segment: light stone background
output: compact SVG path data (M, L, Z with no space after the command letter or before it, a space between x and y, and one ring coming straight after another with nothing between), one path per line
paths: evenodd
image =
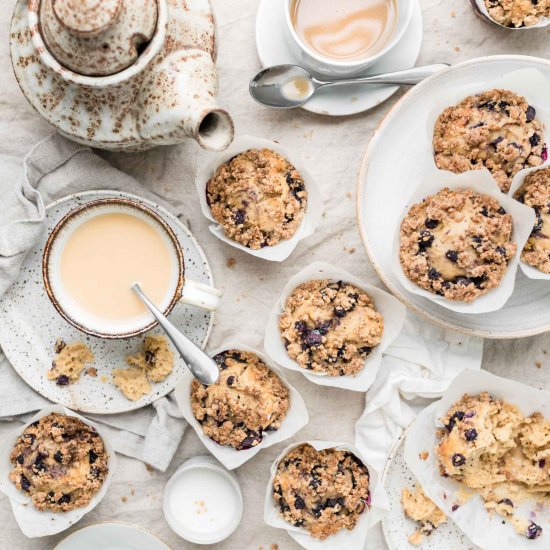
M300 111L274 112L256 105L248 96L248 80L259 68L254 37L257 0L213 0L219 27L221 103L233 114L238 134L250 134L275 139L301 152L325 196L326 212L318 233L302 242L289 260L281 264L263 262L226 245L212 236L199 210L192 181L195 167L207 159L194 142L133 155L104 155L114 164L173 201L180 201L185 219L206 251L218 286L225 291L210 343L211 348L222 345L225 339L236 338L252 346L261 347L268 310L288 278L313 260L328 260L372 282L377 280L361 244L355 217L355 186L360 163L374 128L399 95L373 111L352 117L337 119L319 116ZM547 57L550 53L550 31L511 32L484 24L473 13L467 0L421 0L424 23L424 41L419 63L448 62L453 63L484 55L512 53ZM119 520L136 523L155 532L175 549L201 548L179 538L170 530L163 517L161 506L163 488L168 478L186 458L207 452L193 431L189 429L169 470L165 473L149 472L142 463L123 457L107 496L99 506L78 524L82 526L98 521ZM284 532L265 526L262 519L264 496L270 465L287 443L283 443L262 452L238 470L244 496L244 519L238 530L225 543L214 546L222 550L267 550L275 543L283 550L300 548ZM49 133L49 129L28 105L19 90L11 70L7 47L10 16L15 0L3 0L0 15L0 125L9 125L13 141L0 144L0 154L22 159L31 145ZM296 372L287 374L305 398L310 412L311 422L294 439L320 438L353 442L355 421L364 408L364 394L313 385ZM550 390L550 335L522 340L486 342L483 369ZM20 532L13 520L7 498L0 498L0 550L51 549L64 535L29 541ZM385 549L378 530L370 534L368 549ZM230 268L225 264L232 257L236 264ZM0 435L10 426L0 423ZM14 178L21 176L14 166Z

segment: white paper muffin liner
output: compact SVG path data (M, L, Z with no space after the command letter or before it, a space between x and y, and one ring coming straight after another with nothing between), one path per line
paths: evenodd
M115 452L106 436L96 424L74 412L60 405L52 405L41 410L26 424L11 431L4 436L0 442L0 491L6 495L9 499L16 522L24 535L29 538L48 536L64 531L76 523L86 514L96 507L104 497L109 486L116 466L116 459ZM103 441L108 455L108 473L100 489L94 496L87 506L66 512L41 512L32 505L30 496L18 490L8 477L13 467L10 461L10 455L19 437L28 426L37 420L52 413L59 413L64 415L77 417L86 424L96 429Z
M491 17L489 13L485 4L484 0L475 0L475 2L482 14L487 17L490 21L499 26L506 29L511 30L526 30L538 28L542 28L550 25L550 17L541 17L539 22L537 24L524 27L508 27L498 22Z
M237 468L256 455L261 449L266 448L281 442L291 437L308 423L309 417L305 402L299 393L286 379L278 366L266 355L248 346L234 342L229 342L223 347L209 353L211 357L228 350L235 349L254 353L264 362L266 366L278 376L289 391L290 405L286 416L283 420L279 429L275 431L265 433L262 442L252 448L244 450L237 450L227 445L220 445L204 434L201 425L194 416L191 405L191 386L194 376L187 370L182 380L175 389L174 393L178 406L184 417L193 428L202 442L211 454L229 470Z
M316 384L363 392L368 390L376 378L382 359L382 354L396 338L401 331L406 315L406 308L392 295L376 287L369 285L346 271L324 262L315 262L306 267L291 278L284 288L280 296L269 313L264 342L264 348L267 354L280 365L286 368L300 373ZM286 300L296 287L309 280L328 279L334 281L344 281L352 284L368 293L373 299L377 310L384 317L384 330L381 343L373 349L371 353L365 360L365 368L355 375L339 376L331 376L321 373L313 373L301 367L289 355L284 345L279 326L279 317L283 313Z
M534 540L529 540L517 533L510 523L497 514L490 515L484 507L482 499L477 493L466 502L461 504L465 493L464 486L451 478L446 478L440 475L435 449L438 442L435 431L443 426L439 419L443 417L451 406L465 394L477 394L483 391L517 406L525 416L538 411L548 419L550 415L550 393L510 380L493 375L485 371L466 370L457 376L441 399L422 411L408 429L406 436L404 456L406 462L428 497L434 501L468 537L474 544L485 550L512 548L523 548L533 550L541 550L550 548L550 511L548 507L544 509L527 502L519 507L519 516L533 521L543 528L542 536ZM429 454L427 460L422 460L418 455L426 450ZM459 509L452 511L453 504L459 504Z
M513 198L517 190L522 186L527 175L547 167L541 166L522 170L523 171L518 172L514 178L508 195ZM524 275L531 279L542 280L550 280L550 275L539 270L520 259L520 267Z
M446 308L459 313L479 314L498 310L502 308L513 293L520 253L531 233L535 219L535 215L533 210L501 192L496 182L487 169L470 171L459 174L434 169L430 174L426 175L424 180L410 198L402 214L394 236L394 251L392 259L393 269L402 285L407 291L424 297ZM470 303L454 301L425 290L407 278L399 260L400 230L401 223L413 204L420 203L425 198L436 193L446 187L452 190L463 189L470 189L479 193L491 196L498 201L513 218L513 232L512 239L517 245L516 253L509 262L507 270L498 287L479 297Z
M469 96L494 89L505 89L516 93L524 97L529 104L536 109L536 117L544 126L544 142L550 146L550 109L548 99L550 95L550 82L539 70L530 68L510 72L497 79L473 83L459 87L439 90L438 98L428 116L426 128L427 136L427 146L433 158L433 139L435 124L438 118L447 107L456 105ZM543 165L550 163L549 158Z
M214 159L203 168L198 171L195 182L202 212L206 218L213 222L209 229L217 237L228 244L252 255L266 260L280 262L286 259L293 251L301 240L313 234L321 219L324 207L322 198L318 187L315 181L307 170L301 157L295 152L288 149L277 142L253 136L243 136L236 139L228 149L216 155ZM303 177L308 197L303 220L296 232L290 239L282 241L275 245L256 250L251 249L230 238L226 235L222 226L215 221L206 199L206 191L207 183L214 174L219 166L227 162L237 155L251 149L262 149L267 148L280 154L290 162Z
M276 528L284 529L295 541L308 550L347 550L364 548L365 540L368 530L378 523L389 510L389 502L379 474L369 463L356 447L346 443L315 440L310 440L292 444L282 451L272 465L270 479L267 487L264 508L264 521L269 525ZM350 531L345 529L323 540L313 538L305 528L292 526L280 516L278 507L273 497L273 482L279 462L293 449L306 443L312 446L318 451L333 448L352 452L368 469L370 478L369 487L371 498L371 504L361 516L354 529Z

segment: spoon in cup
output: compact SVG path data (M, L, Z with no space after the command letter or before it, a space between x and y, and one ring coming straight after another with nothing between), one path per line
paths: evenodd
M249 89L251 96L259 103L273 108L286 109L299 107L305 104L316 94L318 90L330 87L361 84L415 85L432 75L448 67L448 64L436 64L418 67L396 72L364 77L356 77L330 81L321 80L315 77L301 66L288 64L270 67L259 72L250 82Z
M215 362L200 348L190 340L167 319L163 314L147 297L143 292L139 284L135 283L131 288L153 315L185 362L190 371L197 380L206 385L210 385L216 383L219 377L219 370Z

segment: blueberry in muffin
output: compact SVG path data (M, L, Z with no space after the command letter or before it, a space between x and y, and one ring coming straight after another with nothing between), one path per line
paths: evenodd
M485 391L477 395L465 395L451 407L442 420L445 428L440 431L436 451L442 475L452 478L479 493L487 510L497 513L508 519L517 531L528 539L536 538L542 534L542 528L531 520L517 515L518 506L525 501L550 499L550 423L539 412L525 417L517 407L500 399L494 398Z
M309 444L304 444L295 448L280 460L273 482L273 497L283 519L292 525L306 529L312 537L323 540L343 529L353 530L362 514L370 504L369 475L367 467L351 452L333 449L317 450Z
M57 413L52 413L34 422L23 431L10 455L10 460L13 465L9 478L19 490L30 496L33 504L39 511L64 512L87 506L102 486L108 474L108 454L102 439L93 427L86 424L78 418Z
M527 175L522 185L516 192L514 196L518 201L534 209L536 218L532 232L520 256L523 261L544 273L550 274L550 167L531 172Z
M303 220L308 198L303 177L290 162L281 155L271 150L265 148L260 150L252 149L239 154L220 166L213 177L207 182L206 195L213 217L223 228L226 235L237 242L253 250L275 245L294 236Z
M399 258L406 277L422 288L451 300L469 302L497 287L505 274L509 263L516 251L516 244L512 241L513 219L494 198L465 189L456 190L444 189L412 206L401 223Z
M402 490L401 501L402 507L404 512L407 517L417 522L418 526L414 533L408 537L409 543L413 545L420 545L424 541L424 537L432 534L434 530L442 524L446 522L446 515L426 495L420 486L416 485L412 490L407 487Z
M217 383L207 386L193 379L191 390L191 403L193 415L201 425L204 434L219 444L230 446L237 450L247 450L261 443L266 432L278 430L287 414L290 404L289 391L278 376L266 366L255 353L232 349L219 354L213 357L220 369L220 376Z
M508 90L495 89L468 97L458 104L445 109L437 119L434 130L433 145L436 165L441 169L456 173L485 168L489 169L503 193L508 192L513 178L521 169L541 165L548 157L548 152L545 142L543 125L537 118L536 109L521 96Z
M279 319L279 325L282 337L289 356L297 362L300 367L316 373L322 373L332 376L355 375L365 367L365 359L382 340L383 332L383 317L376 309L374 302L366 292L349 283L324 279L308 281L295 288L286 301L284 310Z
M532 26L537 24L542 17L550 17L550 0L484 0L488 13L492 19L503 26L515 28Z

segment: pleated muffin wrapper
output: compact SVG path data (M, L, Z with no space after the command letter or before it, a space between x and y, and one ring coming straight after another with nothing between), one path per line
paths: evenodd
M273 527L286 530L290 537L307 550L341 550L362 549L365 545L365 541L368 531L380 521L389 510L389 503L387 495L381 482L381 476L369 463L356 447L347 443L316 440L310 440L292 444L282 451L271 467L271 476L267 487L264 508L264 522ZM323 540L315 539L304 527L296 527L287 522L280 516L279 509L273 496L273 483L279 462L293 449L307 443L319 451L332 448L353 453L367 468L369 472L369 483L370 503L365 509L353 530L343 529Z
M306 238L314 233L321 219L324 207L322 197L316 182L308 171L299 154L274 141L262 138L250 136L242 136L234 141L230 147L221 153L216 154L214 159L203 168L198 171L195 182L203 215L212 222L209 229L215 236L230 245L256 257L275 262L282 262L291 254L301 240ZM237 155L251 149L263 149L266 148L277 152L290 162L302 176L308 196L303 219L295 234L289 239L281 241L277 244L256 250L247 247L228 237L223 228L214 218L206 198L207 183L215 174L218 167L227 162Z
M100 428L96 424L65 407L58 405L52 405L41 410L26 424L11 431L4 436L0 442L0 489L9 499L16 522L24 535L29 538L48 536L64 531L79 521L82 517L95 508L104 497L111 482L116 465L116 459L115 452L111 444ZM68 416L74 416L97 431L103 442L108 455L108 473L100 489L93 497L87 506L79 508L66 512L42 512L35 508L31 501L31 497L18 490L9 478L9 474L13 467L10 461L10 455L18 439L30 424L52 413L57 413Z
M487 169L471 171L457 174L435 169L426 175L424 180L411 196L399 219L394 238L394 250L392 258L393 269L403 287L409 292L424 297L437 304L448 309L459 313L478 314L496 311L502 308L513 293L520 254L531 233L535 218L534 210L522 204L501 192L496 182ZM445 187L453 190L468 189L484 195L492 196L513 217L513 227L512 242L516 242L517 250L509 263L505 274L498 286L470 302L454 301L426 290L407 278L400 262L399 254L400 250L400 233L401 223L413 205L421 202L429 196L434 195Z
M194 429L199 438L211 454L229 470L235 469L249 460L262 450L290 438L308 423L309 417L305 402L299 393L286 379L277 364L264 354L250 347L237 342L229 342L223 347L208 353L211 357L228 350L240 350L256 354L270 370L276 374L289 391L290 404L287 414L281 423L281 427L275 431L269 431L265 433L262 440L258 445L245 450L237 450L228 445L220 445L204 434L202 427L193 414L191 403L191 385L194 378L190 371L186 371L181 382L177 386L174 393L178 406L184 417Z
M510 198L514 198L515 193L520 189L524 182L526 177L531 173L535 172L548 167L544 166L540 166L522 170L514 177L509 193ZM550 281L550 273L545 273L527 263L520 258L520 269L527 278L538 280L546 280Z
M489 13L485 4L484 0L474 0L480 12L486 17L493 23L503 28L510 30L527 30L547 27L550 23L550 17L541 17L539 22L533 25L521 27L508 27L500 23L493 19Z
M434 131L436 121L447 107L455 106L469 96L496 89L502 89L511 91L524 97L530 106L534 107L536 111L536 118L544 125L543 134L543 143L550 144L550 104L547 99L550 95L550 82L540 70L529 68L509 72L499 78L475 82L463 86L440 88L438 97L428 115L426 127L426 145L430 155L434 157L433 144ZM542 165L548 164L550 160L546 159Z
M264 348L269 356L283 367L303 374L307 379L316 384L363 392L367 391L374 382L381 364L383 353L397 337L401 331L406 317L406 307L392 295L378 288L368 284L344 270L325 262L314 262L293 276L288 282L270 312L268 318L264 342ZM365 366L357 375L335 376L330 376L323 373L315 373L299 366L297 362L290 357L285 347L279 326L279 319L284 310L286 301L295 288L308 281L328 279L334 282L341 281L349 283L363 290L370 295L374 302L376 310L383 316L384 329L381 343L372 349L371 353L365 358Z
M530 540L516 532L511 523L496 513L491 514L484 508L482 499L477 493L451 478L440 475L438 461L435 451L438 441L436 431L444 427L440 419L444 417L452 405L466 394L475 395L485 391L495 398L499 398L518 407L523 414L527 416L539 411L546 419L550 419L550 393L507 379L496 376L485 371L465 370L455 378L441 399L420 412L407 431L404 452L405 461L426 494L468 537L474 544L485 550L516 548L523 548L533 550L541 550L550 548L550 510L548 506L537 505L534 499L523 503L515 509L517 516L534 522L543 528L542 535L536 539ZM424 460L420 458L420 454L428 451L428 457ZM466 500L470 492L472 496Z

